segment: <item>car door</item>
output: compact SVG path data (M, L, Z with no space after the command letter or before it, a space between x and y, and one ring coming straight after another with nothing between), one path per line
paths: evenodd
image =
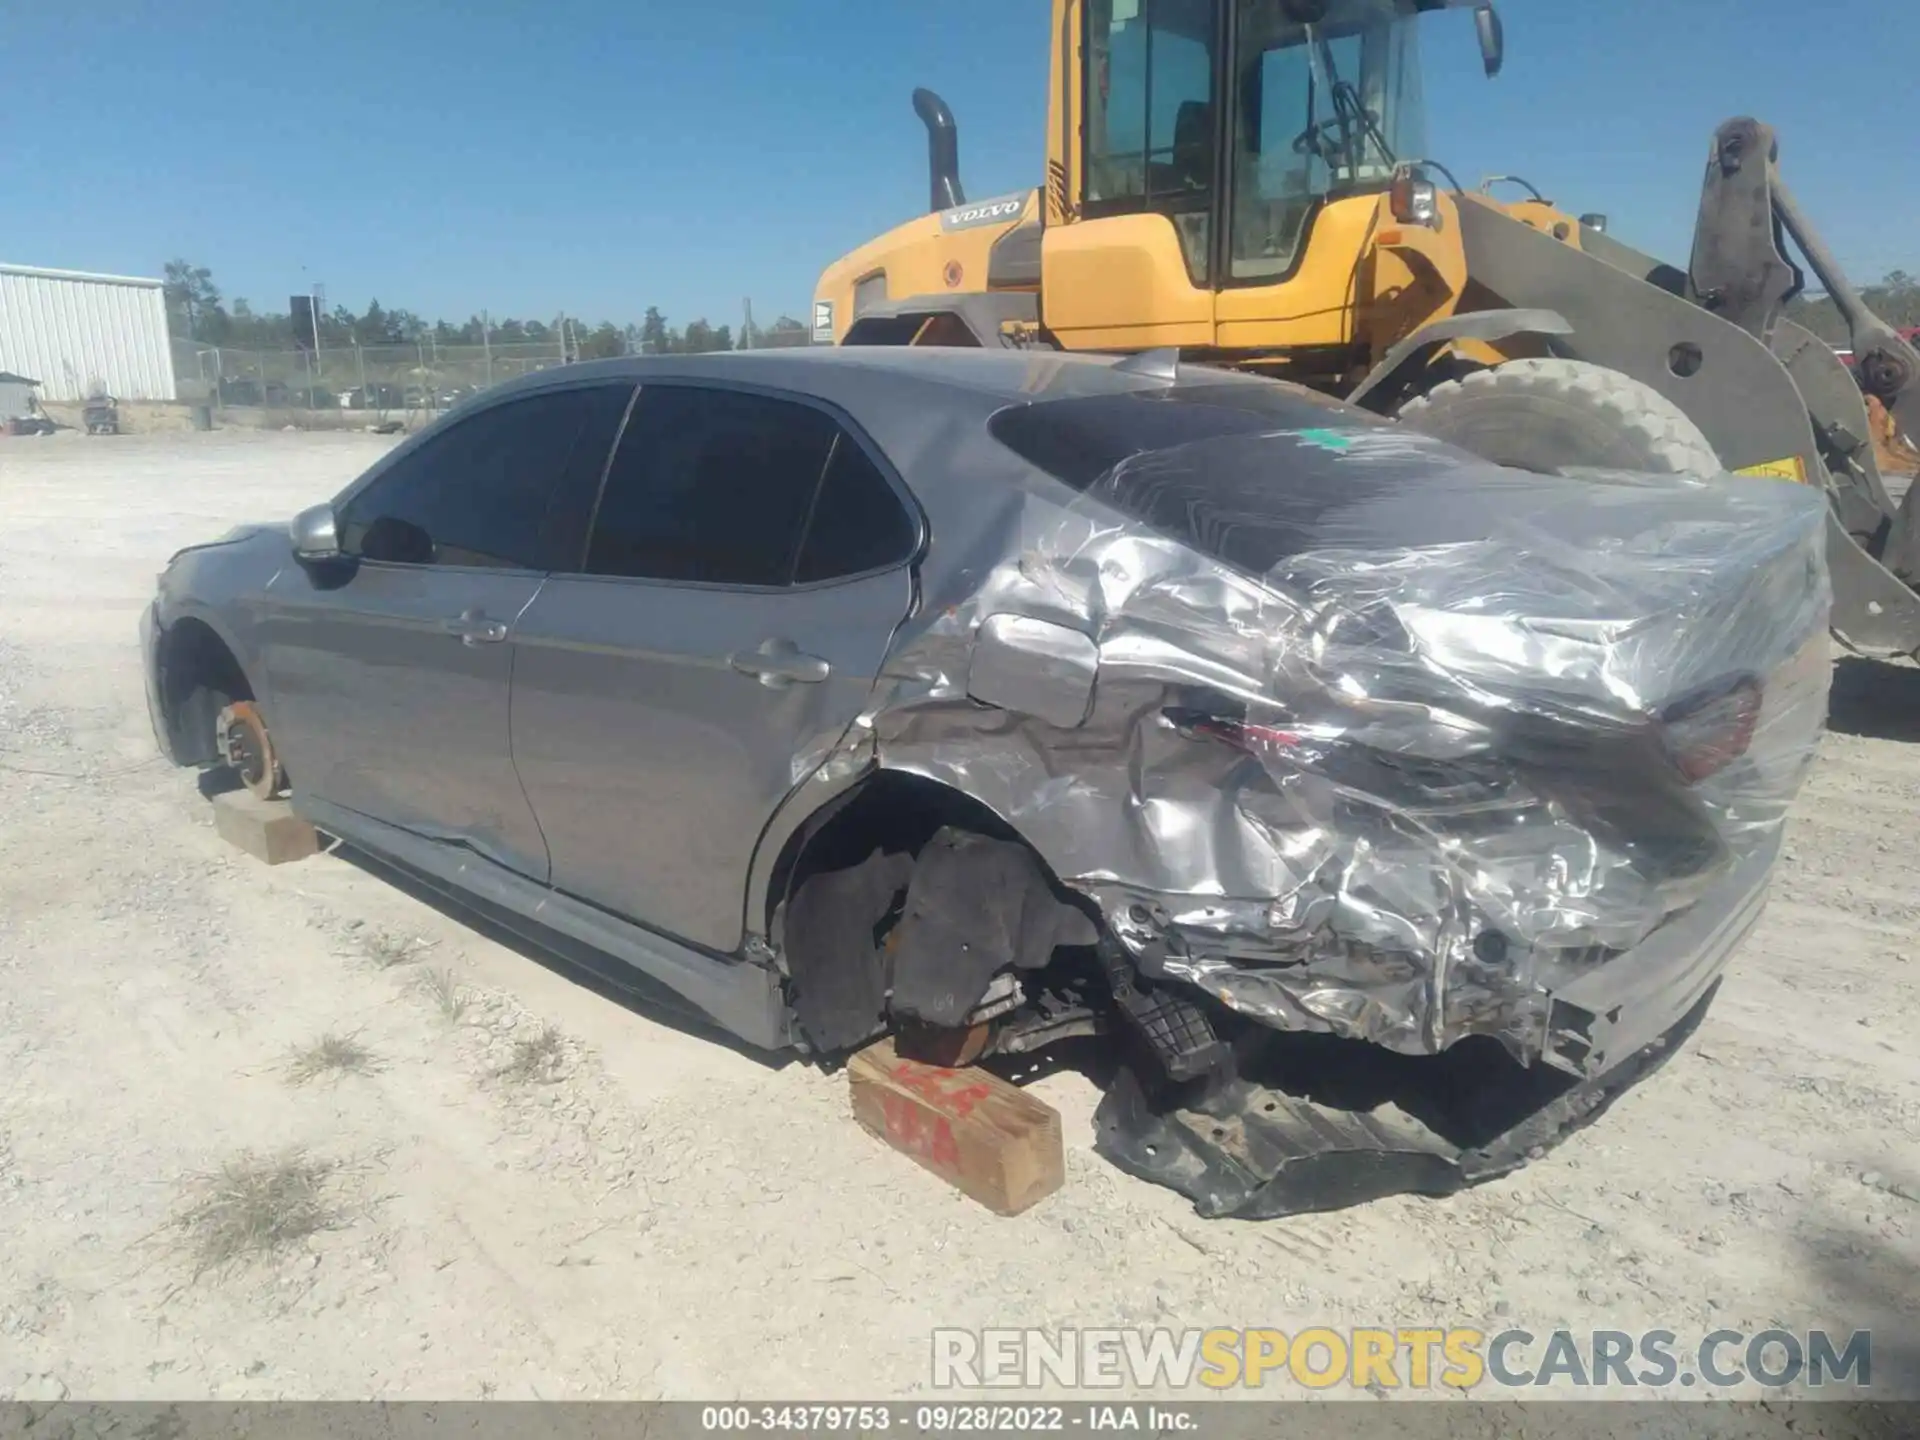
M272 730L297 794L472 850L526 875L546 879L547 851L510 759L509 706L513 628L555 563L579 555L598 482L634 387L629 385L566 387L492 405L446 424L344 499L337 518L346 563L314 568L291 564L269 584L264 616Z
M727 953L741 944L745 883L757 838L775 809L850 725L868 699L894 630L912 606L911 560L922 538L918 511L869 445L839 416L804 401L724 388L675 384L644 386L607 473L581 574L553 576L518 621L512 723L515 763L549 845L553 886L696 945Z

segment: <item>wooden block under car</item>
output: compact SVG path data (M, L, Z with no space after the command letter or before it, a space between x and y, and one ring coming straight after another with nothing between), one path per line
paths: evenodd
M317 852L320 844L314 827L295 813L285 800L261 800L245 790L219 794L212 800L216 831L230 843L270 866L303 859Z
M1001 1078L974 1067L952 1069L901 1058L889 1037L856 1054L848 1064L852 1110L862 1126L999 1215L1016 1215L1062 1187L1065 1178L1061 1120L1057 1111Z

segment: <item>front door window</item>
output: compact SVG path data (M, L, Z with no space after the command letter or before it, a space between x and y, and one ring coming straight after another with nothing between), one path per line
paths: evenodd
M629 384L562 389L491 406L447 425L345 503L338 518L344 551L355 558L374 562L533 571L572 567L577 562L600 473L633 390Z
M513 766L509 737L517 620L541 589L546 569L578 566L595 489L634 388L629 384L570 388L522 397L455 417L394 460L339 507L338 524L350 564L317 573L290 563L271 581L260 620L274 735L298 799L392 824L439 843L461 846L538 881L548 876L548 849Z

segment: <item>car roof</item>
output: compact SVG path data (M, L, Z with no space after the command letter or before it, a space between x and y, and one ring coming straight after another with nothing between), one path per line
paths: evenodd
M931 514L949 501L963 509L976 504L978 484L991 474L1048 473L994 440L989 423L997 411L1056 402L1099 405L1146 392L1220 393L1225 388L1249 387L1251 407L1271 415L1277 429L1329 424L1346 406L1286 383L1205 365L1177 366L1171 380L1161 355L1130 364L1123 357L1031 350L942 347L809 347L620 358L559 366L498 385L478 398L484 407L551 387L601 381L638 384L671 382L754 387L832 408L851 420L901 472Z
M945 389L1006 402L1075 395L1113 393L1164 387L1165 379L1125 367L1116 356L1070 354L1058 351L939 347L806 346L682 355L634 356L555 367L507 382L490 393L499 395L598 378L664 381L677 379L764 385L843 403L856 410L860 392L899 385ZM1195 371L1210 382L1252 378L1208 369Z

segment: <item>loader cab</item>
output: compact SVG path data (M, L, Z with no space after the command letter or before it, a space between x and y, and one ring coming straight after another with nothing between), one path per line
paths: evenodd
M1279 0L1086 0L1084 217L1147 212L1164 213L1174 220L1189 274L1196 284L1207 284L1216 259L1225 262L1224 281L1270 281L1291 272L1313 211L1331 197L1386 189L1397 161L1426 154L1415 16L1392 0L1363 0L1343 6L1337 21L1313 26L1291 19ZM1214 212L1224 210L1224 257L1212 253ZM1231 92L1223 134L1216 124L1217 96ZM1231 85L1221 85L1223 61L1231 55Z
M1421 12L1446 7L1437 0L1058 0L1049 131L1049 204L1043 248L1042 320L1069 348L1132 348L1149 345L1223 348L1340 346L1356 333L1350 291L1398 166L1427 157L1419 52ZM1481 24L1489 71L1497 68L1498 26Z

